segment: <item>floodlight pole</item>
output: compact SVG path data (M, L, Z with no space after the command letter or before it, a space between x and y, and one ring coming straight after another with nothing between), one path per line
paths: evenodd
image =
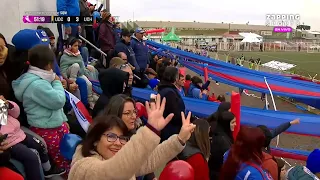
M105 4L105 9L108 11L106 12L110 12L110 0L104 0Z

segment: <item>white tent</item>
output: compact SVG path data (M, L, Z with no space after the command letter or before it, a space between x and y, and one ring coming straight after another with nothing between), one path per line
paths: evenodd
M253 33L249 32L251 33L239 33L239 35L245 38L248 37L254 37L261 38L263 37L257 34Z
M262 42L262 39L261 39L257 37L251 36L247 36L249 37L246 37L240 42L245 43L258 43Z

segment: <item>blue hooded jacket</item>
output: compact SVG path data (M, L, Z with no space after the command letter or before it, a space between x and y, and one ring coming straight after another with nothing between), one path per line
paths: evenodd
M57 8L58 16L80 16L80 11L79 0L56 0L56 4ZM78 26L80 24L76 23L66 23L65 26L66 27L74 26Z
M141 70L142 69L146 69L149 61L149 50L147 45L145 41L141 40L142 41L138 40L135 36L132 36L131 42L130 44L135 54L136 60Z
M195 86L195 85L191 83L190 86L190 88L188 90L187 97L197 98L198 99L207 100L208 98L208 96L204 94L202 94L202 98L200 98L200 96L201 90Z
M24 109L27 115L27 119L30 126L41 128L55 128L60 126L68 120L63 110L66 100L65 92L63 87L60 81L55 80L51 83L34 74L30 73L25 73L16 80L12 82L12 85L16 99L23 103Z

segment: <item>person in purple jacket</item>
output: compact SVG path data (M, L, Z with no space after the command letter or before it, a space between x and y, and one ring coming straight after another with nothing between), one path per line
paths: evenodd
M101 49L101 50L107 54L106 61L107 62L100 62L100 65L103 65L104 68L108 68L109 67L109 63L114 54L114 51L116 43L112 21L112 17L110 13L105 9L103 9L101 14L102 16L102 20L99 29L98 42Z

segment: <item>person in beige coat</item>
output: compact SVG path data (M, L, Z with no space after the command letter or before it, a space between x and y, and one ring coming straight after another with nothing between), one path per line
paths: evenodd
M78 146L72 161L72 165L68 179L71 180L135 180L137 176L141 176L153 172L164 165L178 155L184 148L186 142L190 137L196 126L190 123L191 112L186 119L182 112L182 120L183 124L178 135L174 135L159 145L160 141L159 133L173 117L173 113L164 119L163 115L166 99L164 98L161 103L161 96L157 94L156 101L150 103L146 102L146 106L148 114L148 124L138 130L136 134L131 137L130 142L127 137L128 133L128 129L122 120L115 116L100 116L95 121L82 144Z

